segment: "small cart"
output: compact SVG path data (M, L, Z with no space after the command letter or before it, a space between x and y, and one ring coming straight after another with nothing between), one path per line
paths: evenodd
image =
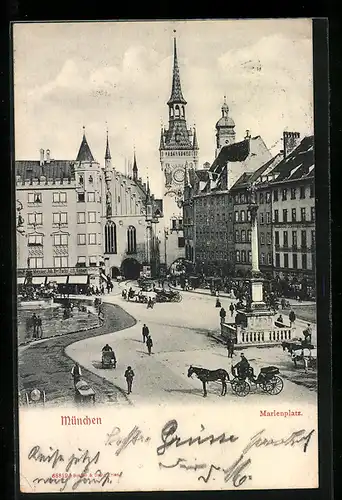
M76 402L83 404L86 404L90 402L94 404L95 404L95 392L87 383L87 382L81 379L75 385L75 398Z
M117 364L115 355L114 351L102 351L102 368L116 368L116 364Z

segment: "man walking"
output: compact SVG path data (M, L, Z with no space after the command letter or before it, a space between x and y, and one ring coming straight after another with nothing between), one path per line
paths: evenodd
M128 366L126 370L124 375L126 379L127 385L127 392L129 395L132 391L132 387L133 379L135 375L131 367L132 366Z
M74 380L74 385L77 386L75 385L79 382L82 375L81 369L78 363L79 362L76 362L71 371L72 376Z
M38 339L42 339L43 334L42 327L42 320L40 316L37 316L36 322L37 328L37 337Z
M224 308L222 307L221 307L220 311L219 315L220 314L221 323L224 323L226 316L226 312Z
M148 335L146 341L147 348L148 350L148 354L151 355L151 350L153 346L153 342L151 337L152 336Z
M35 313L33 313L31 320L32 321L33 333L33 338L36 339L37 337L37 317Z
M289 314L290 327L292 328L294 325L295 319L296 321L296 316L293 310L291 310Z
M228 337L227 344L227 348L228 358L232 358L234 353L234 343L233 339L229 338Z
M311 343L312 335L312 329L309 323L308 322L307 327L303 332L304 338L305 340L303 341L307 344L309 344Z
M231 317L233 316L235 308L234 307L233 303L231 303L229 307L230 313L231 313Z
M149 335L149 329L146 325L145 323L142 328L142 331L143 343L145 343L145 341Z

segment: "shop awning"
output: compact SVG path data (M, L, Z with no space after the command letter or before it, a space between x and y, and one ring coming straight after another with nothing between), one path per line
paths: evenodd
M17 277L17 284L24 284L25 280L25 277Z
M32 277L32 284L37 285L45 284L46 277L44 276L38 276L36 277Z
M69 276L68 283L69 284L73 284L77 285L86 284L88 283L88 275L81 275L79 276Z
M68 276L52 276L47 278L47 283L52 282L58 283L61 284L66 284Z

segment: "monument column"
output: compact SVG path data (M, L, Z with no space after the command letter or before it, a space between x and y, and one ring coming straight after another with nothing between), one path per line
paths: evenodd
M256 189L254 185L249 188L250 194L250 201L249 208L251 215L251 243L252 265L251 294L251 309L259 308L264 308L265 306L263 299L263 280L260 274L259 263L258 235L258 231L257 216L258 206L256 200Z

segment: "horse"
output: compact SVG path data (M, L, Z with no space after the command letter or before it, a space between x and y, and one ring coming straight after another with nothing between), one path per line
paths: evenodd
M227 371L223 369L211 370L206 369L197 367L190 366L188 370L188 377L191 377L194 373L202 383L204 392L203 397L207 397L206 383L210 381L214 381L221 380L222 385L221 396L226 395L227 391L227 387L226 380L230 381L229 380L229 375Z

